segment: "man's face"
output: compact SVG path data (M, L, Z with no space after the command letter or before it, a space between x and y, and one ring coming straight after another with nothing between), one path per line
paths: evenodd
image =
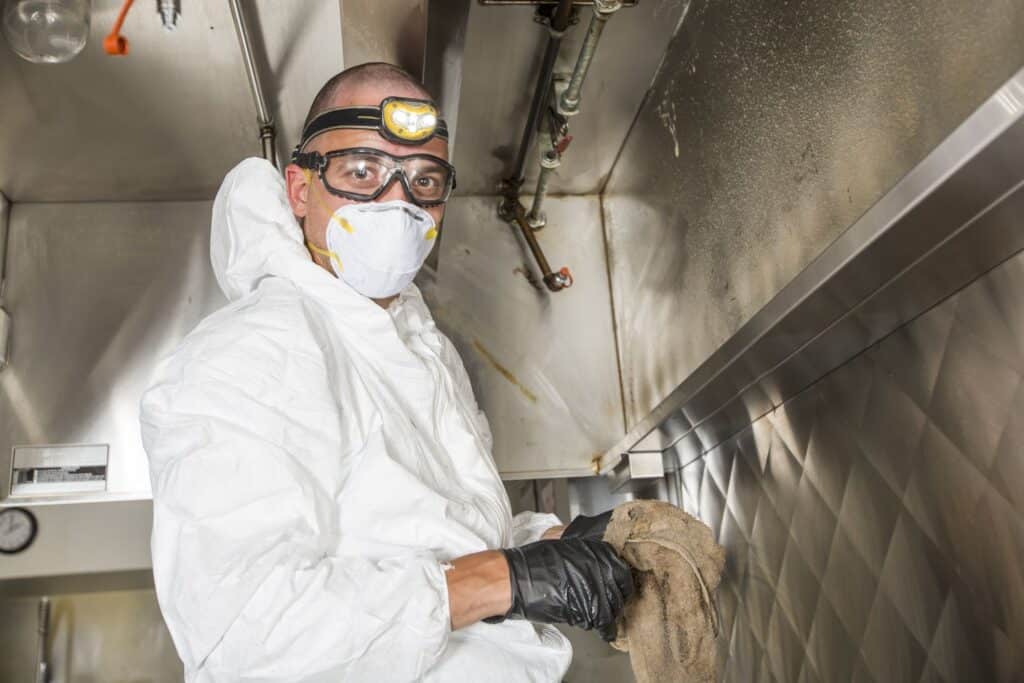
M329 193L315 172L307 180L307 171L291 163L285 170L288 197L294 215L303 220L305 239L320 249L326 249L326 233L331 214L339 207L359 202ZM342 129L323 133L312 140L303 151L325 153L329 151L357 147L369 147L397 156L416 154L430 154L448 161L448 142L436 137L421 145L406 145L390 142L374 130ZM390 87L386 89L370 86L354 90L332 103L330 107L349 106L377 106L386 96L420 98L423 96L414 90ZM372 201L383 202L399 199L412 203L400 181L395 179L381 195ZM424 208L440 226L444 211L444 205ZM312 259L330 272L332 271L328 258L313 252Z

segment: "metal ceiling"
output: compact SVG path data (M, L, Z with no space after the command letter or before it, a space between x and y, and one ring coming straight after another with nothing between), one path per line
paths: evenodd
M0 128L0 188L12 201L151 200L211 198L227 170L243 157L259 154L255 109L227 3L215 0L186 3L176 31L165 32L151 3L135 4L121 32L130 40L130 53L123 58L104 55L101 43L121 4L118 0L94 0L90 39L83 53L65 65L37 65L20 60L5 43L0 46ZM284 2L256 0L245 4L268 97L278 129L278 154L283 154L293 144L311 99L323 82L342 67L341 23L338 2Z
M122 32L131 42L127 57L108 57L101 46L121 4L118 0L94 0L90 41L77 59L63 65L36 65L20 60L6 45L0 46L0 127L0 188L13 202L207 199L213 195L225 172L241 158L259 153L255 112L227 2L214 0L186 3L176 31L165 32L153 7L142 3L131 10ZM315 91L344 65L375 59L391 60L424 75L452 119L462 121L460 143L454 151L462 195L491 194L507 167L520 133L547 31L534 20L534 6L488 6L468 0L322 0L315 2L246 1L258 65L278 131L277 153L285 159ZM672 35L689 6L688 0L651 0L623 10L610 22L584 90L582 113L571 120L574 143L552 186L553 193L587 194L600 192ZM592 8L580 6L580 22L567 33L555 75L570 73ZM526 187L535 181L536 167L531 153Z

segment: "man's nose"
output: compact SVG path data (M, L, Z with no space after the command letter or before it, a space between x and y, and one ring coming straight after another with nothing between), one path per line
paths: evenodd
M375 200L379 202L385 202L395 200L411 201L406 193L400 177L397 173L392 179L385 191Z

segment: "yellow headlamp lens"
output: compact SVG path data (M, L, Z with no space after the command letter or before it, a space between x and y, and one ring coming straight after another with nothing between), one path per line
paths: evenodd
M383 125L390 133L401 140L416 141L428 139L435 133L439 118L437 108L428 102L398 99L389 99L384 103L381 113Z

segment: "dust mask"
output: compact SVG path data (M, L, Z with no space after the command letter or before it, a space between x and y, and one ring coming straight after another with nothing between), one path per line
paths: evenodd
M337 276L362 295L371 298L384 298L396 295L411 283L432 248L438 232L434 218L425 210L401 199L381 203L369 202L349 204L336 209L330 217L326 232L327 251L310 244L312 250L330 258L332 267Z

